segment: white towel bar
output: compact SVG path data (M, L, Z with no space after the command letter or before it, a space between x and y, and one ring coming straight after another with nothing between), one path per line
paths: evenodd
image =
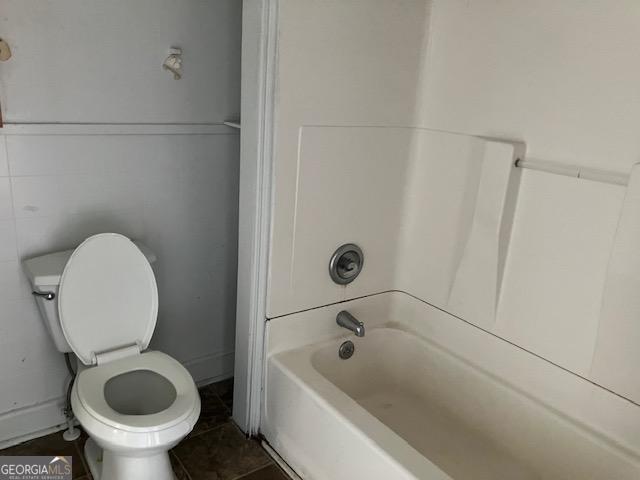
M626 186L629 180L629 175L616 172L607 171L564 164L540 160L518 159L515 163L516 167L542 171L550 173L583 179L619 185Z

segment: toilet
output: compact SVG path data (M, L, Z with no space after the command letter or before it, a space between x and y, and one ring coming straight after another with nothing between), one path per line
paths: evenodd
M191 375L179 362L164 353L147 350L156 324L158 305L157 286L150 262L156 258L144 247L119 234L105 233L90 237L74 250L51 254L25 261L25 268L34 288L40 310L59 350L74 352L78 359L78 372L71 393L71 403L74 414L89 436L84 449L85 457L95 480L175 480L167 452L182 440L193 428L200 414L200 399Z

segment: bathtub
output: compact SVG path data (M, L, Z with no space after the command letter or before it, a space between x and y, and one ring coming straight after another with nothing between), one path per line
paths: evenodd
M323 312L309 312L270 327L262 431L267 441L303 479L453 479L457 480L602 479L639 479L640 471L637 449L640 423L637 406L509 344L449 317L442 312L429 312L424 319L413 318L425 314L425 305L406 306L416 302L397 293L330 308ZM363 339L333 329L336 310L346 307L369 327ZM338 347L347 339L355 343L355 354L345 361L338 356ZM303 324L315 331L305 337ZM305 342L311 337L323 339L314 343ZM402 314L410 317L404 322L397 320Z

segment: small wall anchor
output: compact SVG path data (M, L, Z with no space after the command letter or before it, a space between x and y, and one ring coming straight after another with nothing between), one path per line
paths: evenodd
M169 56L165 60L162 65L163 69L167 70L173 73L175 80L179 80L182 75L182 49L178 47L171 47L169 50Z
M6 61L10 59L12 54L11 55L11 50L7 42L4 40L0 38L0 61Z

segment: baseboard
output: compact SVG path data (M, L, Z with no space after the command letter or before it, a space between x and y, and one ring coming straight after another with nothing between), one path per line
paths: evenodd
M60 397L32 406L26 407L8 412L0 415L0 449L21 443L25 441L45 435L65 428L66 421L63 410L66 401L65 397Z
M234 366L234 352L221 352L200 357L182 363L191 374L198 386L202 386L229 378L233 376Z

